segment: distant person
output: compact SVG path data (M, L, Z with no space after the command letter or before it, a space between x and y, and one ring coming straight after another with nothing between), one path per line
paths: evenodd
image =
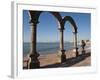
M85 48L86 44L84 40L81 41L82 53L85 53Z
M81 46L84 51L84 48L86 45L85 41L83 39L81 42Z

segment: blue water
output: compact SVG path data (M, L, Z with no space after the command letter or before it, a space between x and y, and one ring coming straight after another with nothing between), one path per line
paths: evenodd
M37 43L37 52L39 52L39 54L46 54L51 53L51 54L58 51L59 49L59 43ZM23 46L23 51L24 55L27 55L29 53L30 49L30 44L28 43L24 43ZM66 42L68 43L64 43L64 49L67 50L74 48L73 47L73 43L72 43Z

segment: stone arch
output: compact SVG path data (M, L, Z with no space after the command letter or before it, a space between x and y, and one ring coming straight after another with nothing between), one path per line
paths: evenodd
M39 54L36 50L36 39L37 29L37 25L39 21L38 21L40 16L43 11L33 11L29 10L30 22L32 27L31 28L31 44L30 57L29 68L31 69L35 68L39 68L40 67L40 63L38 59ZM57 20L58 21L58 25L60 32L60 46L61 58L61 62L65 62L66 61L66 57L64 47L63 34L65 22L68 21L72 24L73 28L72 26L73 29L73 33L75 34L75 42L76 54L78 54L77 45L77 28L75 23L72 17L68 16L65 16L62 20L62 18L59 12L50 12Z
M42 13L44 12L42 11L33 11L29 10L30 22L31 24L33 22L38 23L40 21L38 21L41 14ZM48 12L51 13L57 20L59 25L61 25L62 18L60 14L58 13L60 12Z
M31 69L35 68L39 68L40 67L40 63L38 59L39 55L39 54L36 50L36 44L37 40L36 39L37 35L36 37L37 31L37 25L39 22L39 18L42 12L43 11L33 11L29 10L30 22L32 27L31 28L31 42L30 46L31 44L30 54L29 58L30 56L29 68ZM61 16L59 13L60 12L50 12L57 20L60 27L61 28L62 17Z
M65 16L62 20L62 22L63 28L67 20L72 26L72 28L73 32L77 33L77 27L75 22L71 16Z
M61 22L63 29L67 20L72 26L71 27L73 31L74 39L74 44L76 55L77 56L78 56L78 52L77 43L77 28L76 24L74 20L71 16L65 16L62 20L62 24Z

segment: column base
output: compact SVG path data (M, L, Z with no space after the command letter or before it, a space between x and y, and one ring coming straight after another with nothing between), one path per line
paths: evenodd
M61 63L66 62L66 59L65 50L61 50Z
M79 55L78 48L76 48L76 57L80 56Z
M33 69L40 68L40 62L38 60L37 62L31 61L29 65L29 69Z
M33 69L38 68L40 67L40 63L38 59L39 55L38 53L34 54L30 54L30 60L29 65L29 69Z
M85 54L85 50L82 50L82 54Z

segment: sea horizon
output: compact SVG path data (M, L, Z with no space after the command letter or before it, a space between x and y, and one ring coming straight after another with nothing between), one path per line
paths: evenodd
M37 42L37 52L39 52L39 54L50 54L48 53L53 54L59 51L59 44L60 46L59 42ZM29 53L30 49L30 42L23 42L23 55L27 55ZM64 42L64 46L65 50L69 50L74 48L74 46L73 42Z

